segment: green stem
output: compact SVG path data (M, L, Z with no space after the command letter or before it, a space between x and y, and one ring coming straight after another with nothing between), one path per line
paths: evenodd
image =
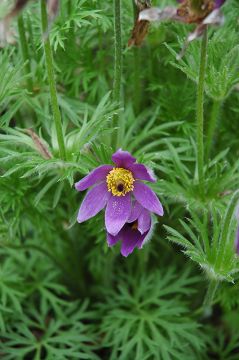
M31 52L31 58L34 58L36 60L37 58L36 53L37 55L37 50L34 39L32 24L30 15L28 13L27 16L27 30L29 35L28 37L29 49Z
M31 66L29 54L28 42L26 38L26 34L24 24L23 16L21 15L19 15L18 20L18 27L19 37L21 49L22 57L25 64L25 72L27 76L27 88L29 92L33 92L33 83L31 75Z
M134 47L133 50L134 61L133 66L134 66L133 70L134 80L134 106L135 114L137 115L139 112L141 96L140 76L140 50L138 47ZM135 0L132 0L132 3L134 15L134 21L136 21L138 16L138 12L137 7L135 3Z
M121 0L114 0L114 72L113 95L113 101L119 105L120 105L121 95L121 89L122 67L122 53L121 30ZM116 114L113 119L113 126L119 126L119 116L120 115ZM119 133L119 131L116 132Z
M134 67L133 71L134 77L134 104L135 114L138 115L140 110L141 94L140 74L140 49L136 47L133 49L134 55Z
M214 140L215 133L217 125L217 122L219 115L221 105L221 101L218 101L214 100L212 107L210 119L208 127L206 143L206 158L208 159L210 155L211 150Z
M72 1L70 0L68 0L67 5L67 12L70 17L72 10Z
M199 186L201 194L204 196L204 137L204 85L206 65L207 45L207 29L205 29L201 45L201 50L200 63L198 83L197 98L197 167Z
M60 156L64 161L66 158L66 154L63 134L62 123L61 115L58 103L57 94L54 76L54 72L52 52L50 44L49 37L45 38L45 34L47 33L48 29L48 22L46 6L46 0L41 0L41 12L42 32L44 40L44 45L46 65L47 70L51 101L54 121L55 125Z
M210 282L205 296L203 305L205 310L206 310L212 306L215 295L217 289L219 284L218 281L214 280L211 280Z

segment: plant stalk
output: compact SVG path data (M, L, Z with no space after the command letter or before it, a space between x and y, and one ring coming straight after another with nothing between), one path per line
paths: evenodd
M121 99L121 89L122 67L122 52L121 29L121 0L114 0L114 71L113 94L113 100L116 104L120 105ZM115 114L113 118L113 126L115 127L119 127L119 114ZM119 128L117 131L117 137L118 139Z
M140 73L140 49L137 47L135 45L133 49L134 63L133 62L134 67L133 71L134 77L134 106L135 114L138 115L140 107L141 94ZM134 13L134 19L136 22L138 15L138 13L136 5L134 0L132 0L132 4Z
M221 101L214 100L212 107L210 119L207 133L206 146L206 158L209 159L210 153L213 145L215 133L217 125L217 122L219 115L221 105Z
M205 310L206 310L212 306L215 295L219 284L218 281L214 280L211 280L208 287L204 300L203 306Z
M28 42L26 37L26 33L24 23L23 17L24 16L20 15L18 17L18 29L20 44L22 56L23 60L25 64L25 73L27 76L27 80L26 78L27 83L27 87L28 91L32 93L33 91L33 82L31 74L31 64L29 54Z
M207 45L207 29L205 29L201 45L201 50L200 63L199 74L197 94L197 118L196 116L197 122L197 165L198 179L200 191L204 197L204 91L205 73L206 67Z
M42 30L44 45L45 56L48 79L50 91L51 102L53 115L56 131L60 157L62 160L66 160L66 154L64 140L61 115L58 103L56 87L54 76L54 70L52 52L49 37L45 38L48 30L48 22L46 4L46 0L41 0L41 14Z

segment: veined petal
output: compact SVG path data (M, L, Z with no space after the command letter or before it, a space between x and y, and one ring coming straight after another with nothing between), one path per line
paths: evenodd
M131 208L131 213L127 221L130 223L134 222L135 220L136 222L136 218L137 220L140 214L143 210L144 208L139 204L140 203L135 200Z
M85 221L94 216L100 211L104 208L107 202L110 197L110 193L107 190L107 188L106 183L102 183L95 186L95 187L88 191L82 203L78 214L77 221L80 223Z
M98 167L93 170L86 176L78 182L75 185L76 190L81 191L82 191L97 183L105 180L107 175L113 168L113 166L109 165L103 165Z
M114 236L109 233L107 233L107 242L109 247L111 247L115 245L120 239L119 234L118 234Z
M117 166L118 167L126 168L126 169L136 161L136 157L135 159L129 152L125 151L121 150L123 149L119 149L112 155L112 159L113 161Z
M107 206L105 214L105 223L107 231L112 235L116 235L121 229L127 221L130 215L131 211L131 197L129 193L124 196L111 196L107 204Z
M132 164L134 165L130 166L129 170L132 171L133 175L135 179L144 180L152 182L156 182L156 178L154 175L153 171L145 166L146 165L140 164Z
M144 209L143 210L140 215L138 219L138 230L139 230L141 234L143 234L149 230L151 226L151 216L148 210Z
M136 247L140 248L141 247L145 236L140 234L140 232L138 231L133 231L129 228L122 230L120 235L122 240L121 250L121 254L126 257L130 254L132 253L135 248Z
M134 184L134 188L133 193L137 201L146 209L160 216L163 216L164 211L162 205L156 195L148 186L141 182L136 181Z

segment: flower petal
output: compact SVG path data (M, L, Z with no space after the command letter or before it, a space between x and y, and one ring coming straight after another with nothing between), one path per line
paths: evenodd
M92 171L86 176L78 182L75 185L76 190L81 191L82 191L97 183L101 181L104 181L107 175L113 168L113 166L109 165L103 165L96 168Z
M131 170L135 179L145 180L148 181L152 182L156 182L156 178L154 175L153 171L145 166L146 165L140 164L133 164L129 169Z
M136 181L134 184L134 188L133 192L136 199L143 207L150 211L155 213L160 216L163 216L164 211L162 205L156 195L148 186L143 183Z
M107 242L109 247L111 247L115 245L120 239L119 234L118 234L114 236L109 233L107 233Z
M215 0L215 8L219 8L224 4L225 0Z
M78 214L77 221L80 223L85 221L94 216L100 211L104 208L111 194L107 191L107 187L105 183L102 183L95 186L95 187L88 191L82 203Z
M219 26L223 24L224 20L224 17L219 8L215 8L202 22L203 25L215 25Z
M136 221L136 218L137 220L140 214L143 210L144 208L138 203L140 202L135 201L134 202L131 209L131 213L127 221L129 222L127 223L131 223L135 221Z
M159 21L173 19L177 16L177 9L176 7L172 7L168 6L163 9L158 8L156 7L152 7L148 9L146 9L140 12L139 17L139 21L143 20L152 21Z
M107 231L112 235L116 235L121 229L129 218L131 211L131 198L129 193L124 196L116 197L118 196L111 196L108 202L105 215L105 223Z
M238 226L236 234L235 245L235 249L237 254L239 255L239 226Z
M126 257L131 253L132 253L135 248L136 247L140 248L141 247L145 236L144 235L142 236L139 231L135 230L132 230L129 228L125 229L124 228L121 232L122 243L121 248L121 254Z
M118 167L122 167L127 169L128 167L129 166L133 164L136 160L129 152L125 151L121 150L123 149L118 149L112 156L113 163L114 162L117 166Z
M144 209L141 213L138 219L138 230L139 230L141 234L143 234L149 230L151 226L151 218L150 214L148 210Z

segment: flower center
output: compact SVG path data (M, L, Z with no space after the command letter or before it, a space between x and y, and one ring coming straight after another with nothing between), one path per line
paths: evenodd
M111 191L114 196L125 196L125 194L133 190L134 188L133 184L135 180L131 172L132 171L127 170L123 168L113 168L109 173L106 178L106 179L108 190L110 193Z
M138 230L138 221L137 220L135 221L134 222L129 225L131 225L131 229L134 230Z

